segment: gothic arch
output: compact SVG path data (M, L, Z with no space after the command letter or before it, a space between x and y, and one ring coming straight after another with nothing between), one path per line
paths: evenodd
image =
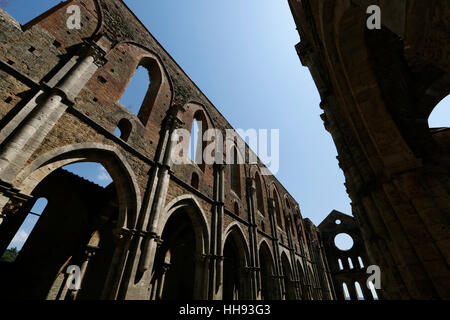
M250 299L250 286L247 268L249 261L249 247L242 230L238 223L232 223L224 233L223 252L224 257L223 272L223 300Z
M141 49L141 53L135 58L134 64L129 65L134 67L134 71L130 70L130 74L129 81L134 77L136 70L140 67L144 67L148 72L150 83L141 106L139 106L139 112L137 116L141 124L145 127L151 123L150 119L157 120L157 118L152 118L153 110L163 106L167 110L171 104L173 97L173 87L170 78L164 65L159 57L156 53L144 46L131 41L123 41L116 45L108 54L109 55L116 51L121 50L121 46L131 46ZM129 85L128 81L125 86L120 89L117 104Z
M25 194L30 195L34 188L48 175L55 170L69 164L79 162L97 162L103 165L111 176L117 185L119 205L119 214L118 227L125 227L129 229L134 229L141 204L141 200L140 189L135 174L125 158L118 149L112 146L90 142L75 144L69 145L52 150L40 156L22 170L18 175L14 183Z
M151 299L206 299L207 293L208 270L205 260L206 255L209 251L209 231L206 217L198 201L192 195L183 195L172 200L163 211L157 233L161 235L163 243L157 250L153 270L153 274L151 282Z
M277 295L278 292L274 277L276 273L275 267L275 263L270 247L264 238L260 243L258 247L258 252L260 264L260 279L261 283L260 290L260 297L265 300L273 300L279 298Z
M210 230L207 217L206 216L203 209L198 201L194 196L190 195L183 195L178 197L177 197L168 203L162 212L161 215L158 226L158 234L162 234L164 228L168 220L173 213L178 210L182 208L190 208L195 209L187 211L187 212L191 221L193 225L196 237L197 243L201 245L201 246L197 252L199 254L205 254L209 252L209 240Z
M192 139L194 136L193 127L195 121L199 127L198 138L197 136L196 147L201 149L196 149L198 154L199 150L201 154L191 155L191 160L196 162L200 169L204 172L206 167L205 160L203 157L203 152L210 142L204 140L205 133L210 129L213 129L214 127L210 117L207 111L203 105L193 102L185 104L184 109L187 111L183 113L183 120L185 124L185 129L189 131L190 135L188 140L183 142L185 150L189 150L193 143ZM206 139L210 139L209 135ZM198 158L199 155L202 158Z
M243 199L243 196L245 188L246 175L245 154L243 155L234 141L230 139L226 139L224 142L225 147L224 151L225 163L227 162L227 156L229 152L233 152L232 158L235 163L228 163L228 175L227 173L230 188L236 195L239 199Z
M342 3L336 3L329 6L334 5L335 23L323 21L325 30L335 27L335 31L328 34L324 30L324 39L329 45L329 49L335 49L336 56L329 55L330 64L335 71L336 78L343 76L343 79L336 79L335 83L341 85L345 95L344 99L349 107L347 112L353 114L355 127L364 124L364 130L357 135L367 135L363 138L368 140L373 147L372 152L377 154L379 161L386 166L404 165L410 161L415 162L415 157L402 136L391 115L388 111L382 97L382 93L371 65L365 62L370 60L368 49L365 40L365 28L359 27L365 24L366 15L361 15L361 9L352 7L348 8ZM364 84L361 84L360 80L364 78ZM368 86L372 87L370 91L366 90ZM356 54L359 59L354 59ZM388 139L389 143L385 143Z
M265 183L261 175L259 170L255 170L254 174L256 193L256 208L264 217L268 216L266 214L266 203L265 199L267 199L265 191Z
M281 254L281 266L283 271L283 275L284 285L285 295L284 293L285 300L294 300L296 299L295 292L295 288L293 284L294 276L293 268L289 259L288 256L284 250Z
M296 259L297 269L298 269L299 277L300 282L302 299L305 300L309 299L308 287L306 281L304 270L302 265L299 259Z
M245 234L242 228L239 223L240 222L234 221L225 229L223 238L224 240L222 246L224 247L225 242L226 240L230 235L239 242L240 246L240 248L244 254L246 265L248 264L249 258L250 257L249 246L248 242L244 234Z
M275 203L274 213L276 218L276 223L279 228L284 229L284 213L283 215L284 210L283 203L280 198L279 193L276 186L275 187L275 183L272 183L271 187L271 196Z

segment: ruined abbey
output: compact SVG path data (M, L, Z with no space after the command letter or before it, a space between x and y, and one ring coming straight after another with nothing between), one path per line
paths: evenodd
M368 299L450 298L450 262L449 129L429 130L426 117L449 90L448 42L436 29L448 27L449 4L435 0L423 8L420 1L406 0L386 6L382 30L366 30L366 1L338 1L288 0L302 40L296 47L302 63L309 68L321 94L324 124L335 141L355 217L334 210L318 227L302 215L298 203L262 163L175 164L172 159L177 129L191 130L194 121L201 122L202 131L213 128L223 132L233 128L121 0L67 0L23 26L0 8L0 255L4 253L21 226L38 200L46 199L46 205L18 256L12 261L0 261L0 298L67 300L173 300L184 299L225 300L319 300ZM134 114L119 102L139 66L147 70L151 82L139 111ZM104 188L63 169L67 165L83 162L102 164L114 181ZM67 6L81 7L83 28L67 29ZM382 290L367 287L367 266L380 265ZM224 150L235 158L248 159L253 152L244 142L244 151L234 146L242 142L238 136ZM336 248L334 240L339 233L348 233L355 243L347 252ZM79 266L78 285L72 286L71 266ZM418 20L425 9L430 19L426 25Z
M450 43L447 38L450 33L450 2L443 0L422 1L418 0L340 0L334 1L288 0L301 38L296 48L303 65L309 68L321 96L322 117L325 127L331 134L337 148L339 164L345 175L347 191L352 201L353 215L357 221L371 261L381 267L384 299L450 299L450 182L449 178L450 160L450 128L429 128L427 120L433 108L450 93ZM368 10L371 5L378 5L381 22L380 28L370 28Z

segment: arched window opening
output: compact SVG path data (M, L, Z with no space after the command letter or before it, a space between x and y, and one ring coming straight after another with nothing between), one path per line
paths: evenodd
M288 198L285 198L286 204L287 209L290 210L291 206L290 208L290 204Z
M281 228L283 228L282 222L281 205L280 200L275 190L274 192L275 210L277 225Z
M239 197L241 193L241 183L240 166L237 161L238 157L238 153L236 147L233 147L231 151L232 153L233 151L233 162L230 166L230 174L231 188Z
M151 80L149 75L149 71L143 66L139 65L130 81L127 86L125 91L120 100L120 103L133 113L134 115L138 116L141 107L143 103L146 96L148 90L151 84Z
M340 259L338 259L339 270L343 270L344 268L342 262L342 260Z
M358 282L355 282L355 287L358 299L359 300L364 300L364 296L360 285Z
M132 130L132 126L131 122L127 119L126 120L125 118L120 120L117 127L114 132L115 135L125 141L127 141L130 135Z
M448 95L448 96L441 100L435 107L430 115L428 119L429 128L446 128L450 127L450 95Z
M199 166L203 164L202 157L203 149L202 145L203 139L203 122L200 120L194 117L192 124L191 131L190 141L189 146L189 150L188 154L191 161L195 162Z
M116 127L113 133L114 135L120 138L122 135L121 131L119 127Z
M354 268L353 263L351 258L349 256L348 260L349 268L352 269Z
M196 189L198 189L199 185L199 178L198 174L194 172L193 174L192 172L191 182L191 186Z
M368 285L369 285L369 288L371 292L372 296L374 300L378 300L379 299L374 285L372 281L370 281Z
M346 283L344 283L342 284L343 288L344 299L347 300L351 300L351 299Z
M154 104L162 81L162 75L158 64L154 59L148 58L144 58L139 64L134 74L130 80L119 102L139 118L144 125L146 125L150 116Z
M261 182L261 177L257 172L255 176L256 196L257 206L257 210L265 216L264 206L263 193Z
M23 222L16 233L5 251L0 259L0 261L10 262L14 262L19 254L22 248L28 239L30 235L44 211L49 201L45 198L38 198L35 203L31 209L26 216Z
M111 266L123 253L115 240L117 235L116 230L127 224L126 218L133 219L132 212L135 208L129 203L133 196L133 182L126 179L127 171L119 160L107 150L75 150L47 160L48 168L35 170L29 177L33 180L28 191L33 198L20 206L12 202L16 213L4 221L5 232L0 239L0 245L2 250L17 248L20 253L10 267L5 265L6 276L2 276L2 296L6 293L15 299L58 300L96 300L103 296L104 290L107 286L113 296L118 292L110 286ZM82 284L80 289L69 288L68 266L82 266L83 273L79 274ZM105 165L119 179L113 183L105 168L98 162L73 162L88 159L104 161Z
M358 260L360 268L364 268L364 265L361 257L359 256L358 255Z
M291 221L289 214L285 211L284 219L285 225L286 236L288 236L288 232L290 232L292 236L293 234L293 233Z

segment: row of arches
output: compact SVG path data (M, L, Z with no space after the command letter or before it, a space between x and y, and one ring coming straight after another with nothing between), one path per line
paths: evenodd
M115 283L115 275L123 265L119 263L127 253L117 240L117 232L123 228L134 229L140 204L139 189L133 173L118 150L113 147L88 143L53 150L32 162L19 176L24 192L28 192L32 198L24 208L24 213L32 213L41 217L30 231L24 247L30 248L18 256L9 272L0 273L12 280L5 288L17 287L17 279L21 279L21 291L37 287L42 288L26 297L57 299L88 299L105 297L111 291L119 292L120 284ZM156 253L153 266L150 299L163 299L206 298L208 268L206 263L209 250L210 229L205 213L193 196L187 195L173 200L164 211L158 232L162 235L162 243ZM234 224L225 231L223 243L223 299L250 299L249 245L239 225ZM80 182L80 190L87 190L86 185L93 190L96 200L102 205L90 207L90 202L78 207L75 222L59 214L65 211L65 205L82 197L88 198L82 194L64 192L62 180L67 178L61 171L65 166L82 161L102 164L112 181L104 187L94 185L75 177L71 180ZM277 292L276 278L277 274L272 250L266 241L261 241L257 252L261 268L259 274L259 294L262 299L273 299L277 298L296 299L294 267L284 251L281 256L283 280L285 293ZM66 288L68 279L67 268L72 265L79 265L84 270L82 284L83 292ZM1 224L1 245L8 244L4 249L10 248L11 240L24 223L26 215L22 215L22 223ZM33 272L28 272L29 277L23 277L29 265L37 266ZM60 198L51 196L55 189L59 189ZM58 232L52 232L57 220ZM61 250L55 250L55 240ZM297 269L301 269L301 264L297 261ZM21 292L12 293L20 296Z
M292 215L298 216L297 212L293 213L291 207L290 201L286 195L284 198L284 206L278 190L274 182L271 183L268 191L264 180L258 169L254 171L252 177L255 182L255 189L256 193L255 200L255 209L260 213L263 218L267 218L267 211L265 201L269 195L275 202L274 212L277 224L282 230L286 230L287 220L294 221L286 217ZM189 143L189 156L190 160L198 165L201 170L205 173L205 164L200 160L205 147L205 143L202 138L203 134L207 129L210 124L206 119L208 118L203 111L199 110L194 113L191 127ZM244 182L243 176L246 175L245 170L241 164L244 163L242 155L234 143L233 143L230 149L225 152L232 152L232 157L233 163L229 164L229 176L228 180L230 189L237 198L242 198L242 186ZM197 190L199 186L198 181L200 180L198 172L192 172L190 184ZM240 212L235 207L233 212Z
M142 124L146 125L156 99L159 93L161 85L165 82L167 77L156 57L144 56L137 64L136 72L131 76L127 86L120 99L121 104L129 108L139 120ZM191 119L184 119L187 126L189 126L190 137L185 148L188 151L186 156L202 170L205 174L205 164L202 160L203 151L206 146L203 136L206 130L214 127L208 114L201 105L191 104L187 107L192 109L186 114ZM276 203L275 211L277 224L283 231L286 227L285 216L290 214L290 201L286 198L284 203L282 202L276 187L271 187L270 191L266 190L264 181L259 173L255 173L256 193L256 207L263 217L266 217L267 210L264 203L264 194L270 194L274 199ZM234 142L231 149L226 151L231 153L235 163L229 165L229 174L228 178L230 189L238 198L243 198L245 169L239 164L244 162L245 157L237 147ZM120 119L114 132L114 134L126 142L132 134L134 123L133 119L125 118ZM198 190L203 179L199 176L199 172L192 173L191 180L191 185Z
M349 288L345 282L342 283L342 289L343 295L345 300L351 300L356 298L358 300L364 300L369 299L374 300L378 300L378 296L375 288L372 282L368 282L368 287L370 291L371 296L369 297L367 296L365 297L361 286L359 282L355 281L353 284L354 287L350 289L354 290L351 295L350 292ZM352 294L357 294L353 298L352 299Z
M357 267L361 269L364 268L364 264L361 257L359 256L357 257L358 265L354 266L352 258L350 257L347 258L348 265L348 269L353 269ZM346 269L341 259L339 257L338 262L339 270L343 270Z
M33 161L17 175L16 182L23 194L30 198L17 211L0 225L0 248L2 255L14 247L18 249L13 259L0 262L2 288L0 295L6 295L12 298L50 299L99 299L117 289L114 285L122 258L126 253L126 249L122 247L118 237L121 231L134 228L140 207L140 190L134 173L121 153L115 147L94 143L81 143L52 150ZM103 168L112 181L104 186L100 186L79 177L63 169L73 163L91 163ZM69 276L67 269L73 265L81 267L82 291L66 286Z

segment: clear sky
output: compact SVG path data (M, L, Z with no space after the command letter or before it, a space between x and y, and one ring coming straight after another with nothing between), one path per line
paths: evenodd
M276 176L285 187L299 203L303 215L318 225L334 208L351 215L350 201L345 191L343 175L336 159L337 152L330 135L325 131L320 115L320 98L307 68L302 67L294 47L300 40L286 0L232 0L222 1L200 0L166 0L162 1L148 0L125 0L127 4L196 84L235 128L280 129L280 168ZM3 8L23 24L61 1L55 0L21 0L3 1ZM443 101L446 110L429 122L431 126L449 126L450 112L450 100ZM97 171L87 173L94 178L105 177L100 167ZM130 101L131 105L139 103Z

